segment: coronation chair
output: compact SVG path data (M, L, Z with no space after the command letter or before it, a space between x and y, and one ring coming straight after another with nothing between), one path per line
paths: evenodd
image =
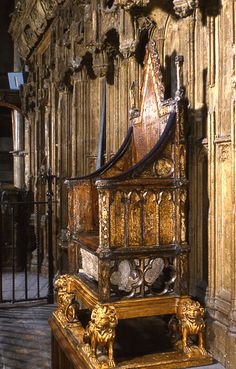
M189 246L187 240L187 216L188 182L186 176L186 157L184 105L182 82L182 57L176 57L177 77L177 90L174 98L165 100L160 62L154 41L150 41L147 46L144 64L144 74L139 108L131 111L130 127L126 139L114 157L98 170L87 176L67 180L69 196L69 221L68 228L70 236L69 255L70 275L63 275L56 280L58 308L54 315L61 324L77 324L77 300L86 309L92 311L90 323L84 328L79 325L83 338L79 345L83 358L83 368L114 367L113 348L115 337L115 328L119 320L141 317L175 314L178 318L170 324L178 332L182 342L180 351L188 357L184 359L189 366L201 363L209 363L209 357L203 347L203 335L204 329L203 308L188 296L188 260ZM109 359L100 362L97 347L107 348ZM198 346L191 346L187 337L192 334L199 335ZM133 368L145 368L136 364ZM176 360L176 353L170 361ZM184 367L174 363L175 367Z

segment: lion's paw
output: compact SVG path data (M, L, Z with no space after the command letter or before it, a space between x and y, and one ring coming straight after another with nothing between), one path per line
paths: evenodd
M200 348L199 349L199 353L204 356L208 356L208 354L204 347Z
M191 347L187 346L183 347L183 352L188 355L192 354L193 350Z

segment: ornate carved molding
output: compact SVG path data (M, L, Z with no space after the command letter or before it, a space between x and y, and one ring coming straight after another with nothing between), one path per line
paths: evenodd
M149 4L150 0L115 0L114 4L125 8L125 9L129 9L134 6L147 6Z
M28 114L27 115L33 112L35 107L36 107L36 100L35 87L35 83L30 81L23 86L22 97L22 107L24 114Z
M173 0L174 9L175 13L178 17L183 18L188 16L192 14L196 6L196 0Z
M56 299L58 307L55 313L59 321L63 324L66 322L71 323L78 323L77 314L78 309L79 311L79 305L76 299L75 293L72 287L74 281L72 276L68 275L62 275L56 279L54 285L55 289L57 293L56 295Z
M93 56L93 70L96 76L102 77L106 75L108 68L109 63L108 58L107 52L104 50L99 51L95 50L94 49Z
M20 100L19 91L14 91L2 89L1 91L0 89L0 105L3 106L9 106L10 108L14 108L14 107L19 109L21 108L21 104Z
M64 0L19 0L16 4L15 9L12 16L12 20L9 29L10 34L11 34L14 41L17 44L19 53L24 60L30 53L32 49L39 40L42 35L45 31L50 20L55 17L57 9L60 4L64 2Z
M87 53L91 53L94 62L96 75L104 75L107 68L107 55L112 50L113 55L115 50L116 55L120 54L127 58L134 54L136 49L140 32L145 28L151 31L155 25L151 19L137 14L134 19L129 9L133 6L143 7L148 4L149 0L116 0L111 7L87 4L80 0L76 6L68 2L64 7L59 8L64 2L64 0L35 0L31 1L27 0L21 0L16 4L9 30L12 37L17 46L19 54L23 59L27 59L41 39L48 27L49 23L58 13L64 25L64 33L60 35L60 40L53 46L56 48L66 47L70 56L67 64L72 69L79 70ZM117 33L117 40L114 40L114 33ZM73 22L70 21L73 16ZM108 36L110 33L110 40Z
M229 160L231 153L231 144L229 143L224 143L226 144L221 144L219 145L219 149L218 158L220 162L224 162L228 160Z
M99 235L100 233L100 237L99 244L100 242L99 251L105 251L109 250L109 200L108 193L104 191L99 194L99 206L102 210L101 211L101 215L99 225L100 223L100 230Z

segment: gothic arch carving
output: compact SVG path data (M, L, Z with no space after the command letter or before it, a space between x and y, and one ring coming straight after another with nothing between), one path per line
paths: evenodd
M12 110L16 110L20 113L22 113L21 109L17 106L13 104L5 102L1 102L0 100L0 108L3 107L8 108Z

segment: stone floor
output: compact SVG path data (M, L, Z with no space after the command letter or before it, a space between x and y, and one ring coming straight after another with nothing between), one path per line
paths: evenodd
M47 321L55 306L46 305L42 306L0 309L0 369L48 369L51 367L50 358L50 348L51 344L50 331Z
M50 358L51 343L50 334L50 330L47 322L49 317L55 308L53 305L43 305L41 306L20 307L4 308L0 308L0 369L50 369L51 365ZM201 367L203 369L224 369L224 367L218 363L209 366Z

